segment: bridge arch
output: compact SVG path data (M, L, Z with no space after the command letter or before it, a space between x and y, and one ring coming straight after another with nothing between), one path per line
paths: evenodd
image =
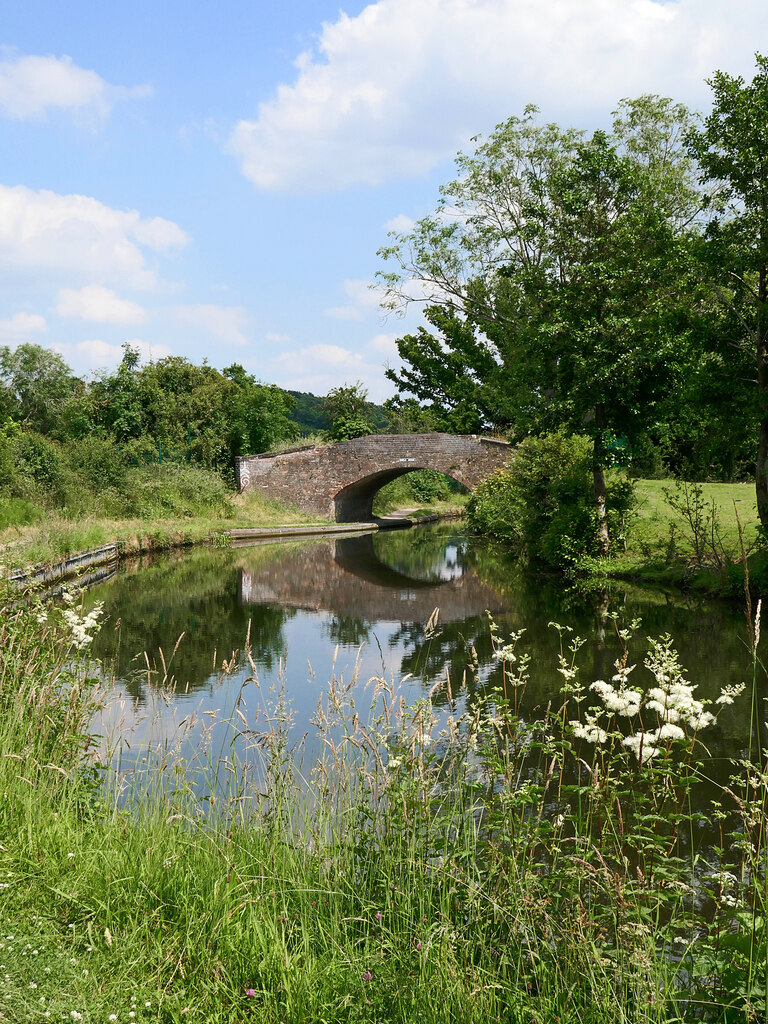
M418 469L432 469L450 476L471 490L492 472L505 465L511 456L512 448L508 443L472 435L435 434L373 435L333 445L301 448L283 452L244 457L236 460L239 491L255 488L267 496L296 506L307 513L333 519L340 522L365 521L372 517L373 496L383 485L400 476Z

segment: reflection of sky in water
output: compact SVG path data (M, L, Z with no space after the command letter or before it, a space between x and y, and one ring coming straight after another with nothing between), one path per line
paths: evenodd
M460 578L463 574L463 569L459 561L459 554L463 549L455 541L447 544L445 550L444 561L438 567L439 578L443 580L448 581Z
M285 658L281 665L269 669L263 663L258 648L251 653L257 666L258 685L251 681L253 669L242 661L231 674L212 674L203 686L190 692L167 693L156 687L146 687L141 701L134 700L119 683L107 691L105 707L94 723L106 754L123 745L122 760L132 762L147 755L148 750L160 755L176 753L187 759L199 748L196 762L201 766L207 759L232 758L234 736L247 730L260 733L274 727L277 703L284 699L286 712L292 720L291 735L295 741L306 735L306 753L313 758L323 744L311 722L320 700L327 701L328 683L335 677L347 684L357 675L358 682L349 694L355 712L365 721L369 718L373 688L368 681L377 676L397 684L399 692L409 704L424 696L424 681L416 676L400 684L400 670L407 644L397 637L401 622L378 622L371 630L367 644L329 644L328 632L334 617L326 612L299 612L284 624ZM254 736L234 740L234 753L242 759L255 742Z
M109 620L96 653L106 662L118 655L118 677L95 729L103 738L103 751L116 754L123 766L182 756L199 766L246 759L258 773L263 757L259 745L282 696L293 723L291 737L296 743L306 734L306 762L320 751L322 741L311 721L334 676L349 681L357 669L359 682L352 696L355 711L365 722L371 705L370 677L405 681L399 690L408 703L424 696L448 669L457 700L449 707L443 691L435 697L439 715L459 714L488 680L498 685L501 672L492 655L485 608L491 607L503 633L526 626L522 647L531 653L531 680L524 701L532 716L558 698L557 635L548 625L553 620L569 624L588 641L578 657L584 683L611 676L619 650L612 621L599 618L608 605L625 622L640 615L650 636L670 631L700 697L714 696L721 685L750 678L742 614L723 605L687 604L662 594L645 595L617 589L605 606L600 595L573 595L559 578L522 578L491 549L444 527L433 531L411 531L372 538L233 551L194 551L121 576L90 594L88 600L105 600ZM140 671L144 645L153 668L159 668L158 647L169 653L182 630L186 633L176 656L177 692L165 694ZM738 749L746 734L746 709L728 709L707 740L712 752ZM230 675L211 670L214 648L217 668L244 644L249 620L258 685L247 680L254 673L240 655ZM471 647L477 651L481 677L460 690ZM644 640L639 635L631 659L639 665L632 680L649 685L642 666ZM437 635L425 639L424 624L438 604L441 610Z

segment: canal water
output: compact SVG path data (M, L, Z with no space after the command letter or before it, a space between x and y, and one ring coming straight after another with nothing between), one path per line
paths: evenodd
M384 679L410 704L432 692L437 714L457 716L501 680L501 665L493 658L488 613L497 621L502 636L525 629L518 648L530 654L530 680L523 698L523 714L532 720L557 701L562 678L557 671L560 638L553 621L567 626L586 641L577 658L583 683L609 678L621 650L616 629L637 618L643 622L632 641L630 660L638 665L631 681L648 685L651 677L641 665L648 638L670 633L698 697L716 698L722 686L752 679L744 613L726 604L619 585L606 592L583 594L557 575L528 574L492 543L469 536L455 523L365 535L224 549L194 549L125 563L114 578L89 592L85 603L104 602L104 624L93 647L104 669L105 707L95 725L106 756L133 767L168 754L198 763L249 759L268 730L281 729L290 745L303 741L305 758L318 753L318 704L328 712L328 685L335 680L336 693L346 691L347 713L368 717L375 685L369 679ZM714 777L727 778L727 760L745 750L749 731L749 702L746 695L725 710L705 737ZM466 672L475 657L478 671Z

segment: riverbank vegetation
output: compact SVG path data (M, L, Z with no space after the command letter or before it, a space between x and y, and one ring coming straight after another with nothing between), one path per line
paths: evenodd
M657 1024L688 1021L766 1021L766 762L761 740L764 711L755 697L728 686L711 705L698 700L667 638L653 643L643 665L633 665L631 630L620 629L622 648L612 679L595 682L579 673L579 639L560 626L561 656L553 671L563 680L560 701L538 711L526 706L527 657L523 635L503 636L490 624L502 685L458 712L449 681L410 708L402 707L393 681L373 679L374 713L366 726L355 713L356 678L333 677L314 717L320 761L301 760L284 694L261 691L252 662L230 722L208 717L200 745L190 748L191 718L173 726L163 711L172 668L154 684L156 738L115 753L110 736L89 736L102 680L87 651L100 609L15 609L5 594L0 609L0 786L1 1015L7 1020L271 1022L513 1021ZM753 701L753 728L721 788L715 787L704 743L722 709L735 700ZM222 679L250 654L247 638L243 654L217 663Z
M743 599L745 565L753 588L761 593L768 585L768 561L758 518L753 484L741 483L690 483L673 479L635 480L620 470L607 474L606 509L613 554L608 558L601 556L591 485L591 443L588 437L559 434L527 439L518 447L514 464L484 481L471 496L466 507L467 522L474 530L502 541L514 556L539 565L555 567L577 577L621 578L697 589Z
M96 511L75 515L55 510L41 510L32 522L0 528L0 561L6 570L56 564L74 554L115 543L124 555L204 542L224 542L224 531L242 527L308 524L319 522L292 507L265 498L255 492L238 495L226 488L220 476L214 472L186 467L144 467L137 475L138 508L118 518ZM217 501L207 501L212 492Z
M535 106L509 119L457 160L458 177L444 186L435 211L392 239L380 252L387 265L380 275L391 307L406 305L420 287L429 325L397 341L403 366L387 371L399 391L399 409L452 430L503 429L513 440L556 435L584 438L590 447L591 533L585 552L602 556L621 554L626 536L616 525L615 467L622 467L633 476L667 476L700 481L754 480L759 521L768 530L768 349L766 339L768 300L768 186L761 162L768 140L768 58L758 55L751 83L719 71L712 77L713 109L704 121L671 99L650 95L619 102L610 129L591 133L540 122ZM578 518L584 508L581 482L564 517ZM528 548L541 511L532 507ZM547 541L549 562L565 554ZM566 484L559 479L559 500L567 505Z

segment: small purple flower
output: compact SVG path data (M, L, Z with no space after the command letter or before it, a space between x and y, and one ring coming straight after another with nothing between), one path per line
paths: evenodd
M248 988L245 993L247 997L255 997L255 990L252 988Z
M417 951L421 950L422 948L422 943L419 941L417 941L415 947Z
M364 981L368 981L372 980L373 975L372 974L369 970L366 970L363 975L362 977Z
M382 916L383 916L381 911L378 911L375 916L377 920L381 920Z

